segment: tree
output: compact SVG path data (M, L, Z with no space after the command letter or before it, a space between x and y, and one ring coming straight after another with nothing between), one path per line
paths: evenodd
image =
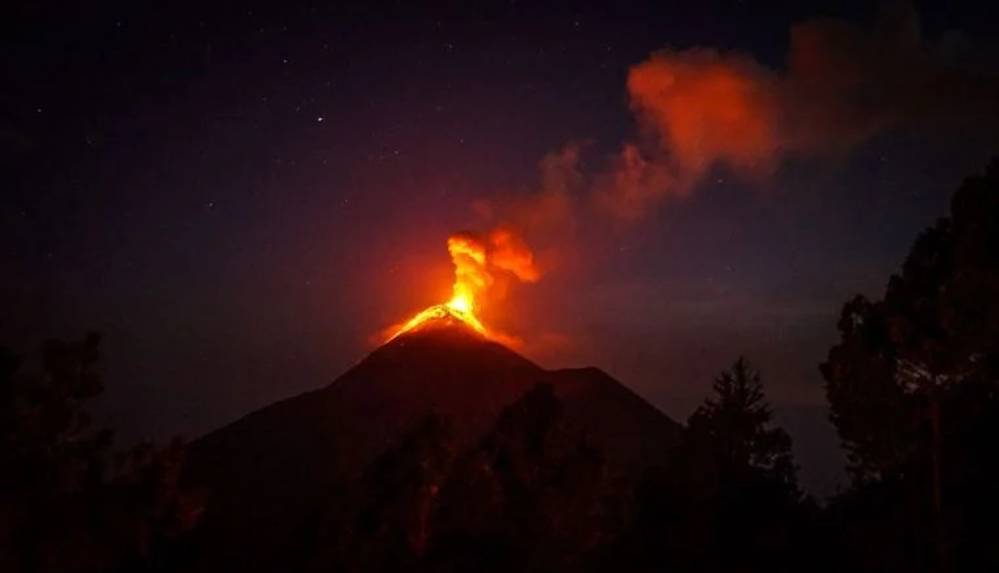
M0 348L0 476L0 569L7 571L101 571L126 567L137 570L150 565L164 540L190 528L197 514L197 503L177 488L184 447L179 441L163 449L144 444L113 457L111 430L94 427L85 405L104 390L100 368L100 337L93 334L78 342L46 341L42 346L39 373L22 369L23 359Z
M637 556L632 568L639 570L708 571L792 571L805 545L803 541L805 514L797 484L789 434L773 424L773 412L766 400L760 376L743 357L738 359L731 368L715 377L712 395L690 416L680 449L672 453L670 466L650 472L637 491L638 511L633 529L620 552Z
M977 507L988 506L998 500L991 445L984 448L979 432L995 427L999 381L999 233L999 162L993 162L984 175L967 179L951 200L951 217L942 219L917 238L899 274L890 278L883 300L873 301L859 295L845 305L839 322L840 340L821 367L834 424L848 453L855 495L865 495L864 487L889 489L898 506L887 509L881 519L909 529L917 523L934 552L932 561L938 570L950 568L948 554L955 543L965 543L964 553L984 556L984 548L967 545L975 525L959 507L969 503Z
M740 357L729 370L722 372L714 381L713 392L688 420L688 436L695 444L714 456L717 468L723 479L740 480L755 474L772 482L796 490L796 470L791 452L791 438L782 428L773 426L773 412L766 400L759 372L755 371L744 357Z

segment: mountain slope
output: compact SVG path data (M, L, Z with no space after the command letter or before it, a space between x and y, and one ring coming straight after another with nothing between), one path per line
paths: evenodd
M432 414L448 422L448 447L459 453L475 446L493 427L502 412L539 385L549 385L560 404L566 432L602 452L609 475L619 482L635 482L645 467L659 462L678 437L678 425L601 371L593 368L547 371L502 346L455 324L443 324L400 336L374 352L327 387L270 405L198 440L191 447L187 480L208 492L202 528L202 544L209 558L201 567L236 566L252 570L295 569L317 561L309 537L323 523L347 520L365 474L378 458L401 443Z

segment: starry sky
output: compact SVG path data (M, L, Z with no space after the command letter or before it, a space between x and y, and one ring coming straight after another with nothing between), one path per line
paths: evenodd
M456 230L485 230L505 213L531 211L564 177L567 153L572 214L534 222L527 238L546 272L536 284L512 284L491 320L524 341L520 351L547 368L598 365L675 418L683 421L710 390L711 377L743 353L760 368L780 421L791 431L806 487L831 492L843 464L826 412L818 365L835 339L840 305L857 292L878 297L919 231L943 214L962 177L980 171L999 147L993 104L996 45L988 10L942 2L882 9L867 2L622 2L610 4L442 3L169 3L154 9L139 3L14 6L6 21L0 145L3 153L0 343L28 351L45 337L75 338L92 329L104 334L107 387L99 412L126 439L201 434L280 398L325 385L375 347L380 329L448 296L452 275L445 240ZM774 145L763 158L720 152L695 167L664 137L655 101L643 108L631 79L642 63L700 68L707 59L756 87L779 128L766 131ZM936 74L916 64L898 79L863 70L861 89L839 81L839 59L816 63L831 87L828 98L809 96L815 78L790 70L792 25L831 21L816 27L855 63L898 27L909 49L947 63L947 84L906 82ZM640 210L604 212L587 198L617 192L625 150L632 144L680 184L642 179Z

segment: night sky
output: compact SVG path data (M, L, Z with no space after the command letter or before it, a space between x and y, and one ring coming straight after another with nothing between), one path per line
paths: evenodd
M936 3L878 8L867 3L627 2L601 8L512 2L471 9L460 4L328 5L171 3L152 10L140 3L16 8L5 20L0 138L3 154L0 343L28 351L45 337L73 338L93 329L104 334L107 387L101 414L127 441L141 437L196 436L273 401L325 385L376 346L381 329L448 297L452 274L445 241L452 232L518 224L544 273L536 284L515 284L487 315L492 324L523 340L518 350L547 368L598 365L680 421L708 394L712 376L743 353L759 366L781 422L792 432L805 486L826 493L840 477L841 458L829 423L818 365L835 339L840 306L856 292L878 297L920 231L946 212L950 196L964 176L979 172L998 148L994 22L987 9ZM659 104L643 104L635 73L645 63L653 77L666 65L682 83L711 65L750 83L754 108L743 110L759 132L708 128L685 155L683 142L663 136ZM804 25L806 53L804 72L793 67L792 25ZM626 149L638 149L646 174L629 180ZM570 201L553 215L545 208L553 192ZM697 92L679 108L696 110Z

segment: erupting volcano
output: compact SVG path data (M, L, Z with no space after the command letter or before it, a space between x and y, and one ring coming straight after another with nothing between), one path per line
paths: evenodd
M540 277L532 252L522 240L509 229L502 228L492 231L485 240L467 231L455 234L448 238L448 250L455 268L455 281L452 288L452 297L447 302L434 305L423 310L401 325L389 329L391 340L406 332L418 330L429 324L442 324L438 321L463 324L485 337L491 339L504 339L508 338L486 328L477 315L485 300L498 298L494 291L502 292L506 289L499 287L505 276L511 275L522 282L534 282Z

